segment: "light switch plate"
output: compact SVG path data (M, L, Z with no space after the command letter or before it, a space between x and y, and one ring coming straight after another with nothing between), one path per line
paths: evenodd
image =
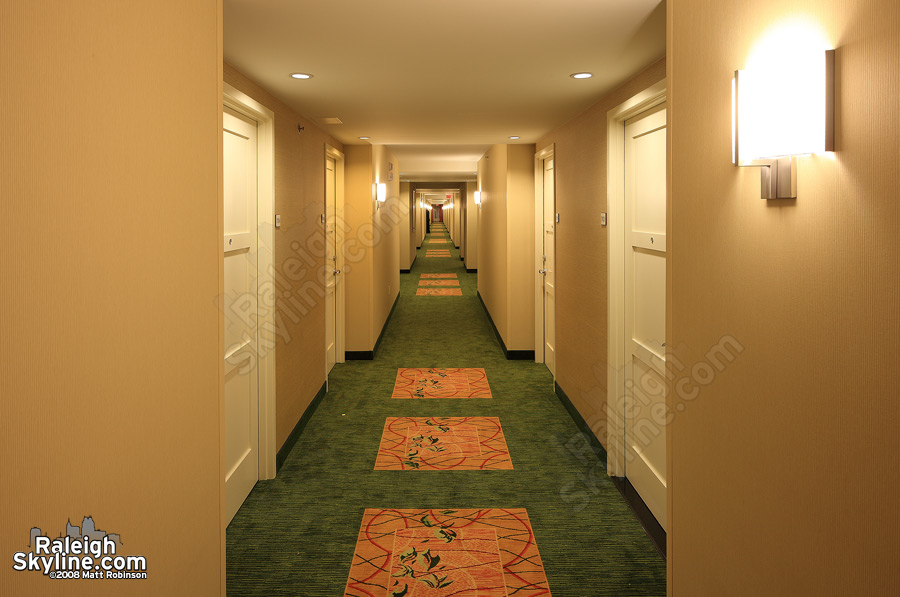
M607 213L605 212L601 212L600 217L601 215L601 226L605 227L606 225L607 227Z
M280 228L281 226L281 219L280 214L276 214L275 217L275 228Z

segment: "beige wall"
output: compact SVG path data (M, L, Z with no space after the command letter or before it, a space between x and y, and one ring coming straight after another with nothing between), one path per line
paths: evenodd
M509 350L534 350L534 300L536 267L534 261L534 164L535 146L530 144L508 146L507 201L507 240L509 248L507 253L509 330L505 340Z
M900 521L896 507L900 489L898 366L900 344L900 246L895 240L900 224L900 102L900 5L894 0L798 0L711 4L693 0L669 0L670 152L670 310L668 338L687 367L704 360L706 351L724 335L736 337L745 350L688 404L671 392L671 407L685 406L669 428L670 513L669 574L673 595L900 595ZM730 165L730 79L767 27L795 17L816 25L837 50L836 153L800 158L797 201L766 202L759 198L759 171Z
M218 595L224 591L222 348L223 318L215 303L222 290L221 105L221 3L162 0L147 4L115 2L65 3L3 2L0 6L0 69L4 75L0 104L6 117L0 148L0 222L6 250L0 265L0 313L2 332L0 367L0 551L5 559L0 578L3 595L121 595L126 587L130 595ZM147 556L149 579L136 581L52 581L38 573L12 571L12 554L28 550L30 528L36 526L52 537L64 533L67 520L79 525L84 515L92 515L98 527L121 535L126 554Z
M400 248L400 228L403 218L400 204L398 164L384 146L360 145L349 146L345 147L345 214L348 230L345 246L346 284L346 349L350 351L372 351L399 292ZM376 207L376 185L382 182L387 185L387 201ZM394 181L389 181L389 165L392 161L394 165Z
M400 269L410 269L411 265L415 258L416 236L417 230L413 230L415 213L413 209L414 200L411 198L409 190L411 185L407 182L400 182L399 187L398 205L402 210L403 218L399 226L400 258Z
M376 236L373 268L374 324L373 337L377 340L381 332L399 293L400 247L400 231L404 207L401 203L399 189L399 165L391 153L383 146L375 145L373 149L373 169L375 176L375 182L387 183L387 201L375 211L374 220L375 229L381 234ZM389 181L389 163L393 163L394 181Z
M345 320L346 324L345 339L347 351L363 351L372 350L375 340L372 334L374 327L374 303L372 293L373 258L374 228L371 223L374 216L373 165L372 145L346 145L345 150L345 217L347 228L345 239Z
M481 224L479 228L479 245L481 249L479 257L479 274L477 279L478 291L501 337L506 338L508 313L507 304L507 202L506 191L507 145L495 145L480 160L478 166L479 175L482 179L482 205Z
M494 145L479 162L479 177L481 181L482 205L478 229L479 262L478 289L494 323L509 350L534 350L534 279L533 275L534 145Z
M275 213L281 214L281 228L274 231L274 279L277 289L276 310L276 447L281 447L325 381L325 320L323 275L324 259L324 229L320 217L324 212L325 179L324 174L325 162L324 151L326 143L340 150L343 146L227 63L223 66L225 81L273 111L275 124ZM305 127L298 135L297 125Z
M557 382L574 404L602 443L606 444L607 345L608 245L607 229L600 226L600 214L607 211L607 112L649 86L665 78L665 59L646 67L632 79L608 94L583 113L542 138L536 145L539 150L555 143L554 169L556 189L556 209L560 216L556 237L557 293L556 300Z
M474 203L474 192L479 188L476 181L467 181L466 232L466 241L465 264L468 269L477 269L478 257L478 249L477 245L478 237L478 226L480 211L480 207Z

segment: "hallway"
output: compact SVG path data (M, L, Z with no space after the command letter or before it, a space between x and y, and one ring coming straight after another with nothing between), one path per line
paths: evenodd
M341 595L391 595L379 582L348 584L348 574L366 569L366 560L353 554L366 508L449 511L462 518L464 509L525 509L549 586L523 588L514 595L664 595L666 590L666 565L607 476L604 455L595 455L554 393L552 379L544 364L506 360L476 293L476 274L467 273L442 224L435 224L418 252L410 274L401 275L401 292L374 360L339 363L331 373L328 391L274 480L259 482L227 529L227 586L229 595L300 595L310 597ZM461 417L499 417L513 470L373 470L387 417ZM484 368L490 388L490 399L391 399L399 368ZM452 280L455 275L463 296L419 295L419 288L454 288L456 284L421 284L433 280ZM503 576L510 596L521 583L510 575ZM446 248L450 256L426 256ZM534 572L536 559L530 555L528 570ZM446 594L470 595L448 588Z

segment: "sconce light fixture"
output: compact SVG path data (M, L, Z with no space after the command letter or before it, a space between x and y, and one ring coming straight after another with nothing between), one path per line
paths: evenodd
M377 189L376 196L378 202L382 203L386 202L387 196L387 192L386 183L377 183Z
M474 203L477 205L481 205L481 192L479 191L475 191L474 194Z
M780 60L771 60L748 69L735 71L732 83L732 162L737 166L761 167L761 196L765 199L797 198L797 156L801 155L834 150L834 50L820 51L798 51L795 55L780 55Z
M431 211L432 209L432 208L431 204L425 204L425 208L427 211Z

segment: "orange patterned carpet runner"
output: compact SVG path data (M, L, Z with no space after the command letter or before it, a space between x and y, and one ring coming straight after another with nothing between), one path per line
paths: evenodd
M520 597L549 596L550 591L529 518L525 509L365 509L344 597Z

